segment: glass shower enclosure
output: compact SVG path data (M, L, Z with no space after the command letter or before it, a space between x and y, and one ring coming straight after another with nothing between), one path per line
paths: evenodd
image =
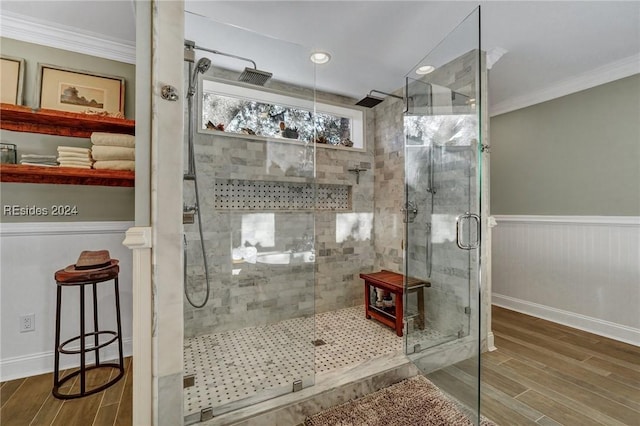
M185 38L209 50L195 48L195 63L203 56L211 60L211 68L203 75L198 75L193 140L196 178L184 181L185 210L201 215L201 223L185 224L186 291L195 305L203 304L209 284L209 300L200 309L184 301L184 364L187 387L184 392L185 423L190 424L312 385L314 381L314 269L315 147L313 141L294 134L295 114L304 114L262 99L257 103L254 95L287 96L287 87L260 86L242 81L247 63L236 57L244 57L254 61L259 69L268 69L270 61L285 61L308 77L295 96L306 99L306 115L314 116L315 67L308 59L307 49L186 12ZM203 253L209 270L204 270ZM288 58L284 52L298 52ZM195 185L199 190L199 200L195 196ZM200 238L205 241L201 250Z
M480 216L481 208L482 100L485 89L482 80L484 75L480 43L480 12L479 7L407 74L405 83L406 107L404 118L405 142L405 198L406 246L405 265L406 275L427 282L427 287L416 295L421 299L417 303L407 287L406 336L406 352L423 372L439 387L462 403L468 411L469 418L478 421L479 409L480 295Z

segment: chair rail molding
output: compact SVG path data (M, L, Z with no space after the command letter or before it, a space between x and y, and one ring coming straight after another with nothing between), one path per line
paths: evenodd
M133 250L137 249L152 248L152 227L131 227L126 231L125 235L125 239L122 244Z
M493 215L497 223L537 223L560 224L579 224L602 225L637 226L640 226L640 216L568 216L546 215Z

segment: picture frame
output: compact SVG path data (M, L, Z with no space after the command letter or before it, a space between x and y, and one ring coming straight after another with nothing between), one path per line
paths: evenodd
M125 78L88 71L76 70L55 65L38 63L36 103L38 109L50 109L69 112L92 114L124 118L125 86Z
M26 64L25 59L3 55L0 55L0 102L15 105L23 105L23 96L25 69Z

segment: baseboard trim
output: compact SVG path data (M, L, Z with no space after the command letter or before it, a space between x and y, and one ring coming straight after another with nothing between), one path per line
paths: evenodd
M0 381L4 381L11 380L43 374L52 372L54 364L54 352L50 351L5 359L0 362ZM78 356L62 355L60 369L74 368L79 366L79 360ZM117 358L117 348L109 348L101 349L101 361L113 360ZM132 338L123 339L123 355L127 357L132 355ZM87 357L87 362L93 362L93 355Z
M495 337L493 332L492 331L488 333L487 338L487 351L490 352L497 350L496 346L495 345Z
M635 328L559 309L499 294L492 293L492 304L498 306L547 320L564 325L613 339L637 346L640 346L640 329Z

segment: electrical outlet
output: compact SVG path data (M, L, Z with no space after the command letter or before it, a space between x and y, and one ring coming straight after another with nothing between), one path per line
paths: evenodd
M35 331L35 314L27 314L29 315L24 315L19 317L19 332L24 332Z

